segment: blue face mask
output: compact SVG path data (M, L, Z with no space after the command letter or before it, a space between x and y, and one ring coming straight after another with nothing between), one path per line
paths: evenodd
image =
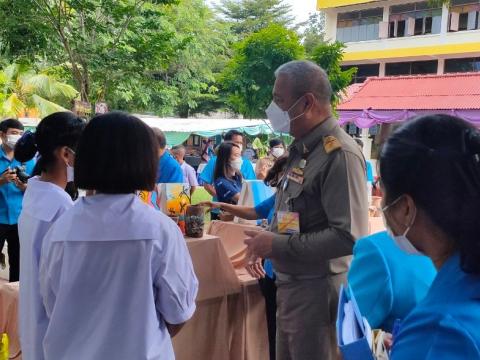
M410 224L402 235L394 235L393 231L388 225L386 219L385 212L391 207L397 203L401 198L401 196L394 201L390 204L382 208L382 218L387 232L401 250L408 254L415 255L424 255L418 251L408 238L407 235L413 225L415 221L416 215L416 208L415 210L415 214Z

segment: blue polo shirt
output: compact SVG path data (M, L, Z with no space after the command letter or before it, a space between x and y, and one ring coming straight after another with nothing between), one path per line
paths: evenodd
M241 176L237 175L232 179L221 177L216 179L214 184L218 199L221 202L230 203L234 204L235 203L232 198L237 194L241 192L242 188L242 181Z
M199 180L203 183L207 184L214 185L214 174L216 163L217 156L212 156L202 172L199 176ZM244 180L256 180L256 175L252 163L247 159L243 156L243 161L241 169L241 173ZM216 213L220 212L216 208L211 212ZM212 201L219 201L218 197L214 197Z
M23 193L14 183L9 183L0 186L0 224L11 225L17 224L20 213L22 209ZM0 145L0 175L9 167L12 169L18 166L26 165L26 173L31 174L34 167L35 163L32 159L26 163L21 163L14 159L10 160L6 155L2 145Z
M183 172L178 162L166 151L159 160L159 164L157 176L157 183L183 183Z

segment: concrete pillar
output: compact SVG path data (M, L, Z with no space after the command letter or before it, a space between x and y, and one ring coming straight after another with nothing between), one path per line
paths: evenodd
M445 3L442 7L442 13L441 26L441 30L440 34L441 34L443 38L448 32L448 21L449 9L448 5L445 5Z
M386 64L383 60L381 63L380 61L379 72L379 77L385 77L386 65Z
M369 129L367 128L361 130L361 139L364 145L363 150L364 155L367 160L370 160L371 158L372 140L369 136Z
M443 75L445 70L445 59L441 59L443 58L439 59L438 60L438 64L437 75Z

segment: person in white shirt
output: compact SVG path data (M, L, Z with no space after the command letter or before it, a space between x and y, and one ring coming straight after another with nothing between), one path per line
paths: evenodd
M51 228L45 239L45 246L40 266L40 288L49 321L43 345L46 359L90 360L175 359L171 339L194 314L198 283L184 239L177 225L165 215L145 205L136 195L136 191L151 191L155 188L158 160L158 146L153 131L138 118L124 113L113 112L95 117L88 123L78 145L75 163L75 182L78 188L95 191L95 195L79 199Z
M44 118L39 124L35 133L27 132L16 144L14 156L18 161L23 162L30 161L38 152L39 156L35 171L40 175L29 179L28 186L23 199L23 208L18 221L21 257L20 261L21 273L20 282L19 311L20 335L23 360L39 360L44 358L42 343L48 322L39 289L39 270L38 265L42 256L41 252L43 240L45 235L55 221L68 209L73 206L72 200L65 190L68 181L73 181L73 167L76 145L85 126L85 122L71 112L58 112Z
M186 150L183 145L177 145L172 148L172 154L180 165L183 173L183 182L190 185L190 193L192 196L194 192L198 184L197 176L194 168L185 161Z

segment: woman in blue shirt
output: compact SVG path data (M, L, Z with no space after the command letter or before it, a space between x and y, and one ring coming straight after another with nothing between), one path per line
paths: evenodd
M421 253L427 255L438 269L438 273L427 295L402 323L399 333L394 339L391 360L428 359L480 359L480 222L477 217L480 212L480 131L461 119L446 115L429 115L409 121L395 132L384 145L380 157L380 172L382 189L384 193L383 213L389 230L398 246L406 252L413 254Z
M222 202L232 204L236 204L239 199L242 186L242 177L240 173L243 161L241 155L241 148L237 145L231 142L224 142L219 146L214 175L214 184L219 202Z
M404 252L396 245L391 237L385 231L365 237L356 241L353 252L353 259L348 274L348 282L354 294L362 315L366 317L372 329L381 329L388 332L392 332L394 323L397 319L404 319L410 312L426 295L436 275L436 270L430 259L425 256L411 255Z

